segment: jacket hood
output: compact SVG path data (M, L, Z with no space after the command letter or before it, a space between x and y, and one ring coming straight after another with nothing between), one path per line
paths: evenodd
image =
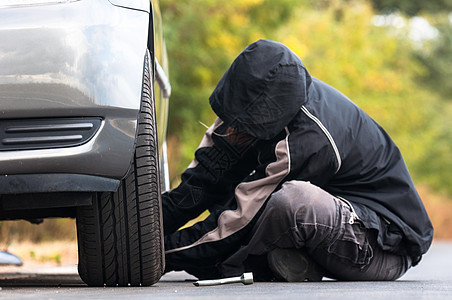
M267 140L271 139L283 130L295 116L301 107L307 100L307 91L312 79L298 56L283 44L267 40L260 40L249 45L240 53L220 80L209 99L210 104L213 110L224 123L238 130L243 131L256 138Z

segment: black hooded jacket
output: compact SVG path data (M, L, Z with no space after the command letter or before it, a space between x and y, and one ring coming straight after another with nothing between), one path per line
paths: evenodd
M271 194L285 181L292 180L309 181L333 195L348 200L353 206L359 218L366 227L378 230L378 243L385 250L413 257L416 263L428 249L432 241L433 228L398 148L384 130L363 111L344 95L335 89L310 75L297 55L280 43L261 39L246 48L235 60L221 79L210 98L210 104L219 118L208 131L195 155L195 162L183 173L181 186L164 196L164 200L180 204L181 195L191 203L210 202L226 203L231 199L236 200L230 210L212 214L207 221L192 228L178 232L166 241L167 254L200 255L206 251L213 254L223 241L223 245L250 224ZM237 149L226 147L220 136L226 126L230 126L253 137L257 140L250 149Z

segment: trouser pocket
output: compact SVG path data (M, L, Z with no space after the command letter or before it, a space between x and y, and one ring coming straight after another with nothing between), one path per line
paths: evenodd
M350 262L355 265L364 266L368 264L373 255L373 251L371 245L370 245L366 236L366 229L359 227L363 227L357 222L352 225L350 224L346 224L342 234L328 247L328 252L342 259Z
M337 235L331 242L328 248L329 253L338 257L343 260L360 267L363 268L368 265L373 255L373 250L367 238L367 230L359 220L355 220L352 225L350 221L353 211L351 211L349 206L341 201L336 201L339 208L341 219L338 223L340 227Z

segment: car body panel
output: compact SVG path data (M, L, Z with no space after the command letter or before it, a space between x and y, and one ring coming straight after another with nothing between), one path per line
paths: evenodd
M158 0L151 0L152 10L153 29L155 69L155 75L157 84L154 85L155 104L157 117L160 160L161 164L160 166L161 176L162 190L165 191L170 189L169 173L166 139L169 105L169 99L171 92L171 87L168 80L169 72L167 52L164 38L163 37L162 18Z
M134 7L145 10L131 9L113 5L107 0L75 1L64 1L58 4L0 8L0 119L54 118L69 117L100 117L104 121L92 139L80 146L58 148L0 152L0 171L2 175L49 173L80 174L120 179L127 173L134 152L137 118L141 100L143 67L147 46L149 23L149 1L134 1ZM125 1L110 0L117 4Z
M119 0L118 0L109 0L109 2L116 6L133 9L146 11L146 12L150 13L149 0L148 2L142 1Z

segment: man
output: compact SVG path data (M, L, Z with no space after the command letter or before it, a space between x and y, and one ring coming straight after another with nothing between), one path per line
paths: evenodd
M418 263L431 244L433 228L399 151L385 131L364 112L340 92L310 75L296 54L280 43L260 39L246 48L235 60L219 82L209 99L211 106L218 118L208 130L195 154L195 159L183 174L180 186L162 196L167 270L184 270L200 278L214 278L239 275L246 271L253 271L257 280L316 281L326 276L340 280L395 280ZM211 212L208 218L188 228L176 231L188 221L207 209Z

